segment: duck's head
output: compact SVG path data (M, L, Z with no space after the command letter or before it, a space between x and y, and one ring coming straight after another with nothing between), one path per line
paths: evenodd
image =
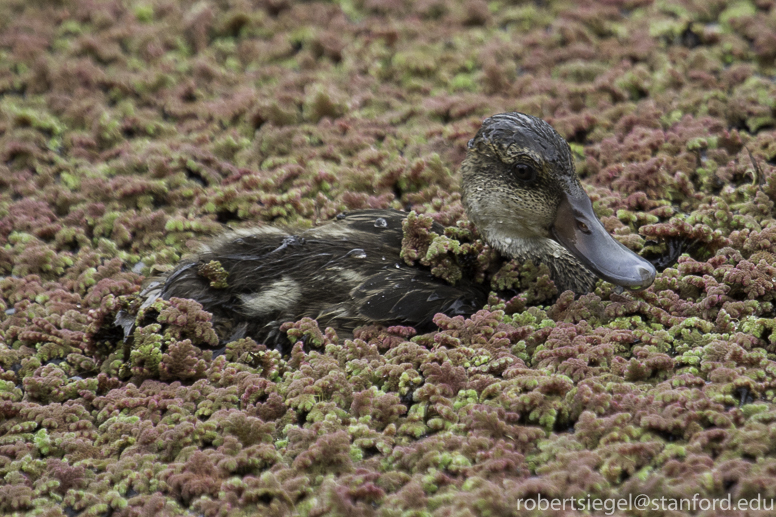
M607 232L593 210L591 201L579 183L568 144L550 125L538 118L520 113L504 113L486 119L475 137L469 142L467 155L461 167L464 205L470 218L491 245L507 256L548 264L555 274L555 281L561 289L571 289L579 293L589 291L597 277L620 286L635 289L645 288L653 283L656 273L654 266L619 243Z

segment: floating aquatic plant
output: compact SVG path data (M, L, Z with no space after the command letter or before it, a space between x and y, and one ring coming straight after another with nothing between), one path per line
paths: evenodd
M483 1L347 2L82 2L3 2L0 11L0 513L252 515L516 514L517 499L565 497L772 497L776 388L774 301L776 282L774 90L775 6L769 1L664 3L644 1L491 5ZM437 331L424 334L407 327L361 327L347 340L309 318L280 326L291 346L287 356L247 337L221 346L209 314L191 300L156 301L143 309L128 340L113 323L119 310L140 309L143 278L163 273L225 225L237 228L269 223L305 228L360 207L409 210L401 257L451 283L470 276L492 289L488 304L470 318L435 316ZM620 292L603 281L585 296L557 292L543 264L502 263L465 219L455 172L483 116L516 109L546 118L568 141L581 178L606 229L629 248L656 261L660 272L653 286L643 292ZM216 263L203 265L199 273L216 288L232 282Z

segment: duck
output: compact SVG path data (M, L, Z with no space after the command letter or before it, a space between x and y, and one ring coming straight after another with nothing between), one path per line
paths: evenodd
M432 330L435 314L469 317L486 303L490 289L487 283L464 277L453 285L433 275L428 267L408 265L400 256L403 236L402 224L409 213L391 209L372 209L344 212L328 223L301 231L267 226L229 231L213 239L192 257L182 261L166 275L152 280L140 294L146 307L158 299L187 298L197 301L212 315L212 321L222 345L246 336L272 347L283 348L282 324L306 317L316 319L321 328L333 327L340 337L352 336L355 329L366 325L407 326L422 332ZM599 278L627 289L644 289L654 282L656 267L614 239L604 228L578 178L569 145L544 119L512 111L487 117L469 143L460 170L463 208L485 242L507 259L546 264L559 292L570 290L579 295L591 292ZM226 281L219 285L202 271L210 263L222 268ZM131 315L123 314L117 320L128 337L135 323ZM431 230L442 235L444 228L435 222Z

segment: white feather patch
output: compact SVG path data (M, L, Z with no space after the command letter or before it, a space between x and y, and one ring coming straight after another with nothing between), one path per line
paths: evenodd
M297 304L302 298L302 292L299 284L288 276L284 276L279 280L275 281L260 292L254 294L240 295L240 298L247 313L254 316L263 316L279 310L283 310L291 307Z

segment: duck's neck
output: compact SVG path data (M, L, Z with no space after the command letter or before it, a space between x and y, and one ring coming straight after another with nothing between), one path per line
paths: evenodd
M485 241L504 256L522 262L530 261L536 265L544 264L548 266L552 279L560 293L567 290L571 290L578 294L584 294L593 290L597 277L573 256L567 249L557 242L547 237L540 237L526 238L515 236L496 222L478 227Z

